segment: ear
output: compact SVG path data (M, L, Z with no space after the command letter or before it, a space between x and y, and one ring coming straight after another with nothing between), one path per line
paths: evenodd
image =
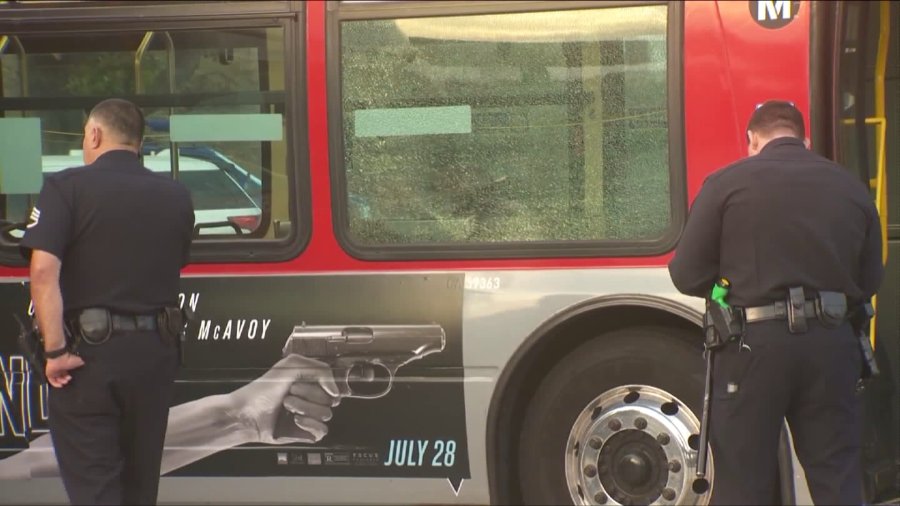
M758 134L754 132L747 130L748 142L748 156L753 156L759 152L759 145L760 139Z
M103 133L100 127L96 125L94 125L89 128L87 139L88 146L92 149L97 149L102 142Z

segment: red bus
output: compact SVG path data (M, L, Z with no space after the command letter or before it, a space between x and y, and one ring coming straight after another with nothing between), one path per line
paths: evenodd
M139 103L148 118L143 154L146 167L170 173L190 187L198 214L191 263L183 272L181 299L199 318L189 326L164 450L160 502L684 504L706 504L710 493L693 490L703 383L699 300L679 295L665 268L703 178L746 154L745 126L756 104L774 98L793 101L807 118L813 150L838 160L870 184L884 223L886 281L878 297L873 341L882 374L865 386L864 490L870 503L900 497L900 325L898 321L900 67L898 2L629 2L621 1L321 2L51 2L0 3L0 473L3 501L19 504L65 500L47 431L46 393L17 347L15 319L31 314L27 268L16 247L45 174L80 164L80 134L86 111L103 98L118 96ZM317 380L297 365L298 355L324 365L343 387L341 402L324 421L304 411L293 383ZM778 466L782 499L789 503L809 500L786 426ZM708 468L715 487L715 461Z

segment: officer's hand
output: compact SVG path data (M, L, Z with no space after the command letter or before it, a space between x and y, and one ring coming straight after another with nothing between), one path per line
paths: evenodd
M279 444L302 442L315 444L329 432L326 423L331 419L333 407L340 402L340 394L331 369L327 364L299 355L293 354L282 359L261 377L229 394L231 410L238 424L249 433L249 438L252 442ZM302 430L288 437L274 437L273 432L279 416L285 409L294 414L294 423Z
M53 387L60 388L68 384L71 379L71 375L69 371L76 369L84 365L84 360L79 356L71 353L67 353L56 358L46 360L45 373L48 381Z

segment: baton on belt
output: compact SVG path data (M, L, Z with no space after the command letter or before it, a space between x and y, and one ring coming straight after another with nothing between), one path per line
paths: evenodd
M699 440L697 449L698 453L695 478L692 489L698 494L706 492L709 488L709 483L706 478L706 474L710 419L711 400L713 393L713 386L712 381L714 366L714 356L717 350L734 339L741 336L742 330L740 321L734 317L734 312L725 300L729 292L730 284L726 278L720 278L713 286L710 297L707 303L704 318L706 369L704 393Z
M706 480L706 473L708 446L710 418L710 411L712 391L712 377L714 365L714 356L715 352L713 348L709 347L705 350L706 360L706 369L704 395L702 409L700 432L698 446L698 454L695 478L693 488L696 493L702 493L709 489L709 485L708 480ZM715 328L711 326L706 329L707 336L710 332L715 332Z

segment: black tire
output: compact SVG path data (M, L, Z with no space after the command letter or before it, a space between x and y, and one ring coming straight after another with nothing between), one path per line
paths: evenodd
M603 392L619 386L632 384L652 386L666 391L688 405L698 419L703 396L705 362L702 357L699 335L691 335L682 330L653 327L641 327L618 330L592 339L570 352L553 367L541 383L526 410L519 442L518 478L524 504L572 504L565 473L566 444L574 422L583 409Z

